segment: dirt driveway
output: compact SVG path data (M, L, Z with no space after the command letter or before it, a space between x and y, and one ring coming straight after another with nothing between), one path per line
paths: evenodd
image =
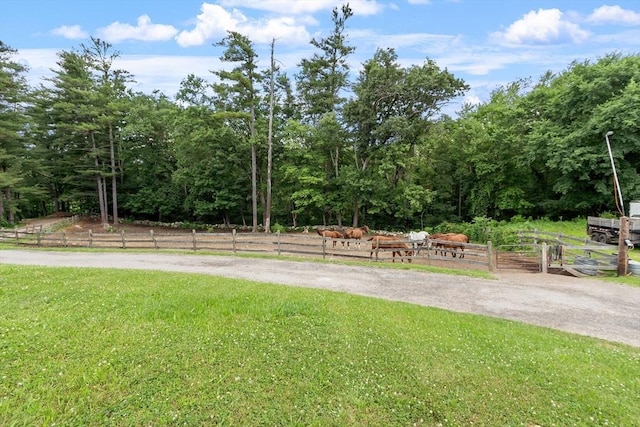
M498 273L495 280L473 278L416 271L316 263L218 256L133 253L83 253L12 250L0 250L0 264L140 269L200 273L272 283L323 289L441 308L453 311L497 317L627 344L640 348L640 288L614 284L591 278L577 278L557 275L524 273Z

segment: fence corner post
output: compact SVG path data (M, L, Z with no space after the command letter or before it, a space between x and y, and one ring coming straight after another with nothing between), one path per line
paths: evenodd
M548 247L546 242L542 242L541 261L541 270L543 274L549 273L548 272L549 259L548 252Z
M496 270L496 265L494 253L493 248L492 241L487 241L487 249L488 267L490 272L495 272Z

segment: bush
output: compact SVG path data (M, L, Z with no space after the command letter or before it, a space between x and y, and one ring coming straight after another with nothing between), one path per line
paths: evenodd
M278 223L276 223L271 226L271 232L275 233L279 232L282 233L286 232L286 227Z

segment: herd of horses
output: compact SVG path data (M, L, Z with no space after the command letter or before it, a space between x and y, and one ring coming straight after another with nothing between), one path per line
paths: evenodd
M425 231L416 232L412 231L404 238L396 236L381 235L377 234L367 239L371 244L371 249L370 258L372 258L374 253L379 249L386 250L391 250L393 263L397 254L403 263L405 257L411 262L412 257L426 247L434 250L435 255L445 256L449 251L454 259L460 249L460 258L464 257L464 246L469 243L469 238L465 234L457 233L437 233L432 235ZM317 234L325 238L329 238L333 240L333 248L337 246L338 241L342 240L342 247L350 248L350 241L355 239L354 246L359 249L364 236L370 232L369 226L360 227L353 227L342 230L330 230L317 228Z

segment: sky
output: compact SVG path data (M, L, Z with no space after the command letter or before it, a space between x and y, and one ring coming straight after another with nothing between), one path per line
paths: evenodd
M230 31L240 32L251 40L258 55L261 70L269 67L271 42L275 38L275 58L281 68L292 75L297 72L300 61L318 52L309 41L329 36L333 28L331 11L346 2L339 0L1 0L0 5L0 40L19 53L13 59L29 67L28 79L33 86L43 82L42 77L51 77L57 66L58 52L77 50L95 37L110 43L119 56L113 67L131 72L136 80L130 87L146 94L156 89L173 98L182 82L190 73L212 82L214 78L210 71L222 69L219 59L223 49L215 46ZM531 79L535 84L546 71L558 73L566 70L572 62L596 61L608 53L640 55L640 0L350 0L349 4L354 14L346 23L347 44L356 48L350 58L351 78L355 80L363 62L372 58L377 48L394 48L401 66L422 65L428 57L471 87L466 95L447 107L455 111L465 103L487 102L492 91L520 79Z

